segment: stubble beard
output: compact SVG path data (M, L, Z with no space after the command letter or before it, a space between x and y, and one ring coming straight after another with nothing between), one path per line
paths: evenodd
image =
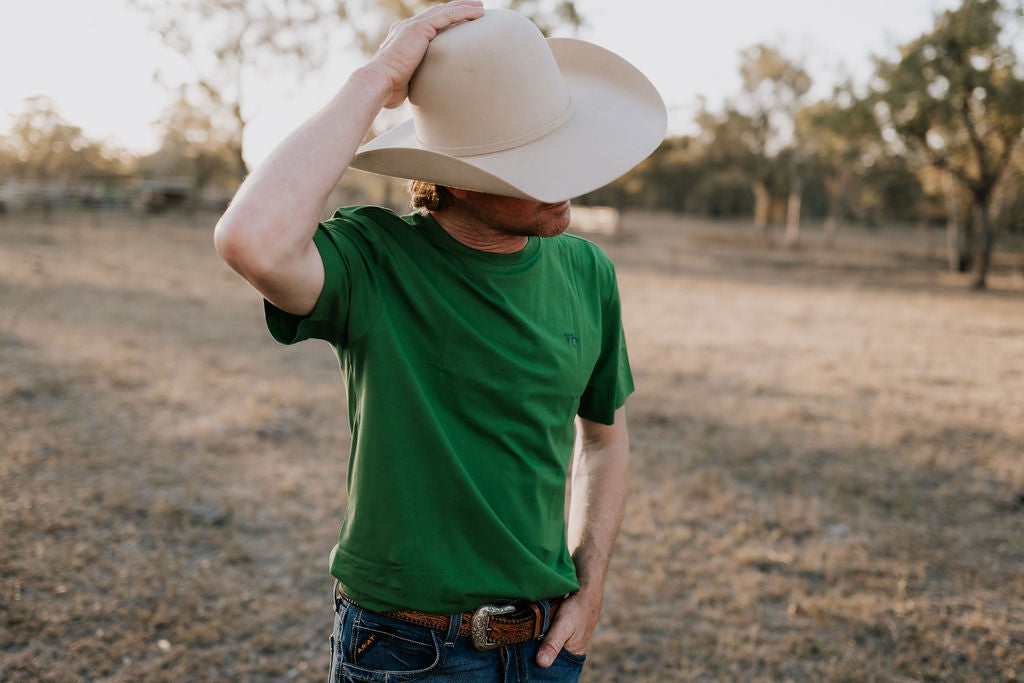
M532 222L527 224L504 221L495 221L493 217L486 223L495 231L506 235L513 236L550 238L560 235L568 229L570 222L570 207L567 203L564 209L552 211L552 209L562 203L541 204L534 213Z

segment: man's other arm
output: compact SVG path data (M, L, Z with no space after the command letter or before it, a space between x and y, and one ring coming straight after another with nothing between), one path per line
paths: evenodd
M581 589L563 602L537 655L538 663L543 667L548 666L563 647L577 654L584 654L597 623L603 599L604 582L610 555L622 521L628 485L629 445L624 406L616 411L612 426L579 418L582 448L574 460L568 527L568 541Z
M284 140L245 181L215 228L214 241L219 255L276 307L299 316L312 312L324 284L323 264L312 238L328 195L341 178L380 109L398 107L407 96L409 80L422 59L430 40L446 25L480 17L484 13L479 0L458 0L430 8L412 18L395 24L375 56L365 66L354 72L336 95L321 110Z

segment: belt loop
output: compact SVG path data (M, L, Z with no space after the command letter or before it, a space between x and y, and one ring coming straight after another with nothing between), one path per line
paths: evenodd
M546 634L550 625L550 616L551 612L550 608L550 604L547 599L543 599L537 602L541 609L543 614L542 625L537 640L542 639Z
M463 615L459 613L449 615L449 623L446 635L445 636L445 646L453 646L460 632L461 628Z

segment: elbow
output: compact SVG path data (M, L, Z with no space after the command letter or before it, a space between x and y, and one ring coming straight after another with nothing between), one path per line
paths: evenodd
M213 236L214 246L219 257L233 269L237 271L245 259L245 253L243 237L243 232L240 226L230 220L226 213L218 222L215 227Z
M213 240L215 249L220 258L230 267L250 282L269 266L263 262L261 254L264 250L259 249L256 240L256 231L247 229L248 227L233 219L226 213L218 222L214 230Z
M293 265L296 261L295 252L288 250L284 244L273 238L274 230L266 225L233 219L226 214L217 224L214 230L214 246L217 253L226 264L259 291L265 295L279 283L283 275L294 271Z
M240 235L241 231L238 226L229 220L227 213L219 219L214 229L213 238L215 250L222 260L233 266L233 262L238 258L240 250Z

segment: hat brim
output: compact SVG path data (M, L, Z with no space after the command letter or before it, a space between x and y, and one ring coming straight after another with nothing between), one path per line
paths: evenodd
M619 56L587 41L567 38L551 38L547 40L566 84L575 109L572 117L565 125L530 143L500 152L458 157L426 149L417 140L412 119L400 124L361 147L351 163L353 168L391 176L420 180L455 187L546 202L558 202L598 189L626 173L656 149L667 131L667 112L658 91L640 71Z

